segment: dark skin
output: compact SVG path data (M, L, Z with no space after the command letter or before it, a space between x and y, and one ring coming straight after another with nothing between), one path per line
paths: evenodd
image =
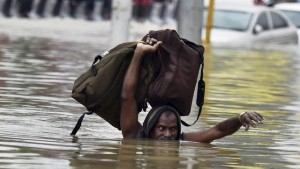
M137 86L138 76L140 66L143 59L147 53L151 53L156 51L162 42L156 40L150 37L148 37L146 41L147 44L139 43L138 44L135 51L130 65L126 73L123 84L121 99L121 114L120 121L122 132L123 138L137 138L138 135L142 127L138 120L138 114L137 103L135 98L135 94ZM223 121L211 128L201 131L184 133L184 140L189 141L209 143L217 139L219 139L232 134L239 130L241 126L244 126L246 131L248 131L250 127L256 127L257 124L262 124L264 119L262 115L256 112L246 112L242 115L236 116ZM174 140L178 135L178 126L176 116L173 114L167 116L165 112L159 117L158 121L152 130L150 136L152 139L165 140Z
M178 124L176 115L172 112L163 112L160 117L152 130L151 129L150 136L151 138L161 140L175 140L178 136Z

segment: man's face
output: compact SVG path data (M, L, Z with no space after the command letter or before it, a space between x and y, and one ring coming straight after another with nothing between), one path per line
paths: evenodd
M152 130L150 134L150 136L152 139L165 140L176 140L174 139L178 138L178 128L177 119L176 115L172 112L165 112L163 113L162 113L156 124Z

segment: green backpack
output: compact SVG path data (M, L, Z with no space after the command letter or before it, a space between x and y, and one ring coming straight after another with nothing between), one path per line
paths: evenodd
M71 134L72 135L76 134L80 127L85 114L90 114L95 113L101 117L112 125L120 130L120 118L121 104L120 97L122 89L122 83L138 42L127 42L119 45L110 50L107 55L103 57L99 55L95 57L95 59L91 67L77 79L74 82L72 93L72 97L87 108L88 112L84 113L79 119ZM145 112L147 104L146 100L145 100L150 82L154 79L156 72L154 72L155 68L153 61L152 56L146 56L143 60L143 62L140 68L139 78L137 87L136 97L139 113L143 108Z

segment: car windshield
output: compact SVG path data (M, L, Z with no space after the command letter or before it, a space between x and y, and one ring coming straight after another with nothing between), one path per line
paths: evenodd
M213 23L212 27L215 28L223 29L227 29L239 31L246 31L248 28L249 27L252 16L252 13L236 11L226 10L215 10L213 15L214 15ZM206 9L204 13L204 17L203 21L204 21L203 25L206 26L207 16L207 11Z
M297 27L298 28L300 28L300 12L298 11L299 12L295 11L292 11L282 10L289 18Z

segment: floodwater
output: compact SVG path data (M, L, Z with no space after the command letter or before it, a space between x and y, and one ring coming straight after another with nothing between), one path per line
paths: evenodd
M210 144L187 142L165 142L138 140L122 140L121 132L111 126L96 115L86 116L76 137L69 136L79 117L85 110L82 106L70 97L73 83L76 78L91 65L94 56L107 50L107 44L71 42L48 38L26 37L13 37L2 33L0 39L0 168L50 168L120 168L124 169L141 168L158 168L167 169L182 168L186 169L199 168L300 168L300 52L299 47L287 47L283 50L279 50L275 47L256 49L230 49L220 48L206 49L205 80L207 85L205 103L200 120L192 127L183 127L184 132L201 130L212 126L243 111L254 110L262 113L265 117L265 123L246 132L242 129L233 135L217 140ZM191 116L183 119L191 122L195 119L197 108L194 103ZM146 114L141 113L141 122Z

